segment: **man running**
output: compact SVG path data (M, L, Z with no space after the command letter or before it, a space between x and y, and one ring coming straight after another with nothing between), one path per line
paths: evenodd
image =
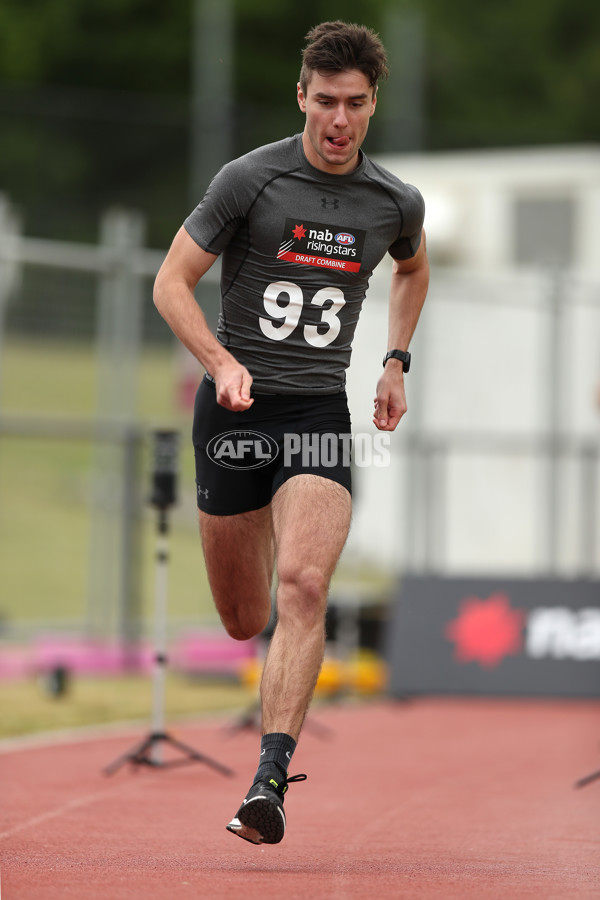
M369 28L337 21L323 23L308 32L296 97L306 122L302 133L259 148L224 166L177 234L155 282L156 307L177 336L207 369L196 398L193 430L200 529L209 581L216 606L228 634L243 641L263 632L271 616L271 583L275 567L277 624L270 643L261 681L262 735L258 769L249 792L227 829L254 844L280 842L286 829L283 799L289 783L306 776L288 777L289 766L318 677L325 646L324 623L329 583L347 537L351 518L350 441L351 427L344 385L353 335L372 271L388 251L393 258L387 345L372 349L386 358L376 389L374 424L380 430L393 432L406 410L404 375L410 364L408 349L427 292L429 273L423 228L424 206L420 193L368 159L360 150L377 103L378 82L388 74L384 47ZM221 308L215 338L192 294L195 286L222 253Z

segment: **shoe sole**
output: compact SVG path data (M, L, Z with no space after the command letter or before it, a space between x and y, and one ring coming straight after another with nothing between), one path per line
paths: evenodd
M229 831L250 842L256 844L266 843L271 844L279 843L284 836L286 823L285 815L281 806L267 797L263 796L257 796L244 804L239 810L236 817L226 826Z

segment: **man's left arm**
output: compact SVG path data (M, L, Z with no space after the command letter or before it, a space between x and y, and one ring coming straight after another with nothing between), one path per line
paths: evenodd
M388 349L407 350L413 335L426 297L429 281L429 265L426 250L425 232L423 231L420 245L416 254L408 260L394 260L389 304ZM407 408L404 384L404 370L402 361L392 358L387 361L383 373L378 382L373 422L380 431L394 431Z

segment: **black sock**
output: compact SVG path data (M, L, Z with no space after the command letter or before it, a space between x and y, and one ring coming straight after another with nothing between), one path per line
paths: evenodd
M271 733L262 736L259 766L254 780L268 780L272 777L278 782L287 774L289 764L296 747L296 741L289 735L285 733Z

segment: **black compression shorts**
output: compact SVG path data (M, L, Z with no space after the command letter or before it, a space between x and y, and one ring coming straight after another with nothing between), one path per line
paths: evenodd
M305 473L315 474L339 483L351 493L351 424L345 392L329 395L253 394L254 402L247 411L232 412L217 404L214 382L206 376L200 385L196 396L193 427L198 508L212 515L232 515L261 508L269 504L278 488L291 477Z

